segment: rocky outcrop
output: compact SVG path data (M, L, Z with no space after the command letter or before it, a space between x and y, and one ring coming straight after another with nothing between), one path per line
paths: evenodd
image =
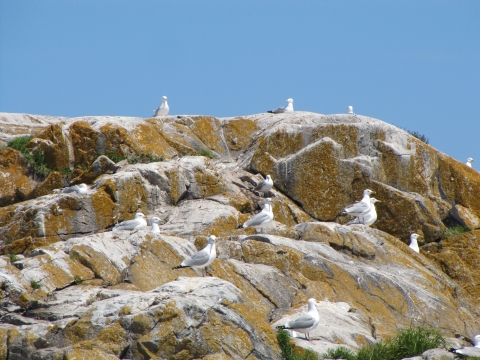
M5 184L0 212L0 302L0 359L149 358L188 359L281 359L274 327L305 311L307 298L315 297L322 321L312 333L313 343L296 337L296 345L322 353L341 344L354 349L394 334L395 329L417 324L434 326L447 336L463 335L470 338L479 331L478 230L442 240L446 227L456 224L478 229L480 221L479 173L450 158L394 126L367 117L348 115L325 115L299 112L288 114L262 114L239 118L218 119L206 116L152 118L90 117L52 121L30 131L35 136L26 147L42 151L50 169L69 168L72 174L53 172L44 180L35 176L22 154L6 147L0 155ZM378 220L370 229L361 225L347 226L340 210L359 199L365 187L376 191ZM251 190L267 174L273 175L274 187L270 193L275 221L263 232L238 227L263 207L263 197ZM217 259L207 268L210 276L202 279L200 270L172 269L205 245L209 235L217 235ZM131 219L138 212L161 218L160 234L151 234L149 227L133 231L109 232L114 223ZM19 135L22 115L0 114L5 140ZM55 191L69 182L90 184L86 195ZM421 254L415 253L405 244L411 232L422 234ZM198 151L213 157L198 156Z

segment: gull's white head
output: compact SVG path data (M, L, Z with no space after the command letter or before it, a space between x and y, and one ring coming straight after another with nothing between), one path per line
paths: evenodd
M473 342L475 347L480 347L480 335L476 335L474 338Z
M271 180L271 176L270 175L266 175L266 180Z
M211 243L215 243L216 239L216 236L212 235L211 234L208 240L208 243L211 244Z
M271 205L271 198L266 198L264 201L264 205Z
M143 213L139 212L137 213L136 213L134 218L136 219L141 218L145 218L145 215Z
M154 223L158 223L156 224L160 223L161 219L157 217L153 217L152 219L151 217L151 222Z
M293 103L293 99L291 98L290 98L286 100L286 102L291 103Z
M419 236L418 234L414 233L412 234L411 234L410 238L411 240L415 240L416 241Z
M316 300L314 298L310 298L308 301L308 307L309 309L314 308L316 304Z
M378 202L382 202L381 201L375 198L370 198L371 205L372 204L374 204Z
M88 188L86 184L84 183L83 183L79 185L79 188L86 189Z
M467 159L467 162L472 163L470 162L474 162L474 159L470 157Z
M167 101L167 96L163 96L162 99L162 101Z
M363 195L364 196L368 195L369 196L373 193L375 192L371 191L373 190L368 189L364 190Z

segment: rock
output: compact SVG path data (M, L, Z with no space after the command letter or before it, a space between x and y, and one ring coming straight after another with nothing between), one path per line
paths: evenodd
M422 359L427 360L454 360L456 356L452 353L444 349L432 349L425 351L422 355Z
M107 157L108 156L101 155L93 161L89 168L87 172L82 173L79 177L72 179L72 183L78 184L85 183L90 184L101 175L106 174L114 174L120 167Z

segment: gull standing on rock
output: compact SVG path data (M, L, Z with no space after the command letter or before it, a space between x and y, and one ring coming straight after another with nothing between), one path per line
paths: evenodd
M480 357L480 335L476 335L473 340L474 346L472 347L465 347L457 349L450 349L449 351L463 356L464 357L476 357L474 358Z
M160 233L159 224L161 220L161 219L157 217L153 217L151 220L152 225L151 230L152 233Z
M167 101L167 97L165 96L162 97L162 102L161 106L156 109L155 112L154 116L156 117L159 116L163 116L168 115L169 109L169 107Z
M62 193L72 193L74 192L82 195L87 194L88 187L87 186L85 183L83 183L79 185L74 185L70 187L64 188L62 191Z
M271 175L267 175L265 179L259 183L257 185L253 190L264 193L264 196L270 191L273 186L273 181L270 176Z
M294 111L293 104L293 100L294 99L290 98L285 101L288 103L287 106L279 107L273 110L268 111L268 113L272 113L276 114L279 113L292 112Z
M343 211L342 214L346 215L359 216L367 214L371 207L370 195L374 192L372 190L367 189L363 191L363 196L362 200L346 207Z
M381 201L374 198L370 198L371 207L370 208L366 213L363 213L355 219L347 223L347 225L358 224L362 224L367 226L371 226L377 219L377 214L376 209L374 204Z
M466 165L471 168L472 168L472 164L470 163L474 162L474 159L470 157L469 157L466 162Z
M131 230L136 230L147 226L147 221L145 220L145 216L143 213L139 212L137 214L136 212L134 219L121 222L121 223L117 224L113 227L112 231Z
M202 275L205 276L204 272L206 267L214 261L216 257L216 247L215 243L216 237L213 235L211 235L208 240L208 243L206 247L200 251L196 253L191 257L184 260L180 265L171 269L177 269L189 267L198 268L202 268Z
M418 253L420 253L420 250L418 244L417 239L419 236L418 234L414 233L410 235L410 243L409 248L410 248L414 251Z
M320 317L318 311L316 307L316 299L312 298L308 300L308 313L296 319L291 320L282 326L277 326L277 329L281 329L292 330L298 332L305 333L305 338L311 341L309 335L310 331L314 329L319 323Z
M255 215L241 226L241 227L245 228L250 227L258 228L262 228L264 227L273 221L273 213L271 203L271 199L267 197L264 201L264 206L263 210L259 213Z

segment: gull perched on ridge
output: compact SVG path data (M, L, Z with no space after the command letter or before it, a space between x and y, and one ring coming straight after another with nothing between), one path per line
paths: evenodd
M377 214L376 209L374 204L377 202L381 202L381 201L374 198L370 198L371 207L370 208L366 213L363 213L355 219L347 223L347 225L358 224L362 224L367 226L371 226L377 219Z
M474 162L474 159L470 157L469 157L466 162L466 165L471 168L472 168L472 164L470 163Z
M318 311L316 307L316 301L313 297L308 300L308 313L296 319L291 320L282 326L277 326L277 329L281 329L292 330L303 333L305 334L305 338L310 341L309 333L319 324L320 318Z
M480 335L476 335L473 340L474 346L472 347L465 347L457 349L450 349L449 351L463 356L464 357L480 357Z
M134 219L121 222L121 223L117 224L113 227L112 231L131 230L136 230L147 226L147 221L145 220L145 216L143 213L139 212L137 214L136 212Z
M294 99L290 98L285 101L288 103L287 106L279 107L273 110L269 111L267 112L276 114L279 113L292 112L294 111L293 104L293 100Z
M205 276L204 272L205 268L209 265L215 260L216 256L216 247L215 243L216 237L213 235L211 235L208 240L208 243L205 248L198 252L194 254L189 258L185 259L180 265L171 269L177 269L189 267L198 268L202 268L202 275Z
M245 228L250 227L258 228L262 228L264 227L273 221L273 213L271 203L271 199L267 197L264 201L264 207L262 211L255 215L241 226L241 227Z
M420 253L420 250L418 244L417 239L419 236L418 234L414 233L410 235L410 241L409 248L410 248L414 251L418 253Z
M82 195L87 194L87 192L88 188L86 184L83 183L79 185L74 185L70 187L64 188L62 191L62 193L77 193Z
M271 175L267 175L265 179L259 183L257 185L253 190L264 193L264 196L268 193L273 186L273 181L270 176Z
M353 106L348 106L347 111L348 109L348 114L355 115L355 113L353 111Z
M355 216L359 216L364 215L370 210L371 206L370 196L373 192L372 190L367 189L363 191L363 196L362 200L346 207L343 211L342 214L350 215Z
M158 224L160 223L161 219L157 217L153 217L152 219L151 217L151 224L152 222L151 231L153 233L160 233L159 225Z
M167 97L165 96L162 97L162 102L161 106L156 109L155 112L154 116L156 117L159 116L163 116L168 115L169 109L169 107L167 101Z

